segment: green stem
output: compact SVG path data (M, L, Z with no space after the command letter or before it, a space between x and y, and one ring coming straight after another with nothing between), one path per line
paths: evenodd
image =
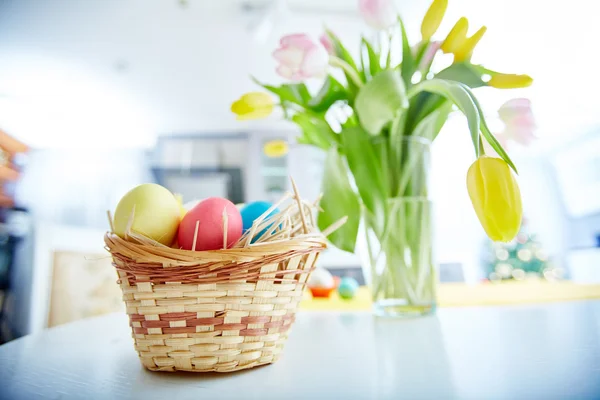
M479 139L479 152L478 156L480 157L485 155L485 150L483 144L482 136L480 134Z
M359 88L363 86L363 83L355 69L351 67L348 63L341 59L335 56L330 56L329 60L329 64L334 67L342 69L351 79L355 85Z

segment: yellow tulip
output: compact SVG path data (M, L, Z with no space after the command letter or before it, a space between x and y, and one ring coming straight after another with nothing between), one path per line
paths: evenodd
M467 38L459 48L454 51L454 62L460 62L469 59L475 47L481 39L485 33L487 29L484 25L472 36L469 38Z
M265 118L273 112L274 104L272 97L268 94L260 92L251 92L245 94L231 105L231 111L236 114L238 120L244 120Z
M283 140L273 140L268 142L264 145L263 150L266 155L271 158L276 158L284 156L288 153L288 143Z
M433 1L425 15L422 22L421 29L422 36L423 40L429 40L435 33L439 27L443 18L448 4L448 0L433 0Z
M452 53L459 49L465 42L468 29L468 21L466 17L461 17L456 23L447 36L440 47L444 53Z
M489 237L495 241L510 242L517 234L521 225L522 215L522 207L520 191L517 183L507 163L503 159L483 156L472 164L467 173L467 188L475 211L482 226Z
M492 87L501 89L522 88L530 86L534 80L530 76L526 75L512 74L507 74L497 73L492 75L491 79L487 83L487 85Z

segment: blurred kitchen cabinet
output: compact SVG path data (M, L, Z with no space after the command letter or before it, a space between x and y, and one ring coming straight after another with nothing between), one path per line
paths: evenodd
M321 192L321 184L323 175L325 158L326 152L319 148L313 146L296 144L290 147L289 158L288 156L289 175L293 176L297 186L303 197L310 200L316 199Z
M195 168L217 169L221 167L243 167L246 162L247 135L243 134L225 134L197 135L163 136L159 138L155 150L152 164L157 167L186 169Z
M233 168L236 167L245 166L247 162L247 152L248 142L247 138L240 139L223 141L219 142L219 149L214 152L220 151L221 155L220 166L225 167Z
M289 176L293 177L302 196L308 199L313 199L319 196L323 165L325 155L323 151L312 146L297 144L296 137L300 134L294 126L289 129L273 131L256 131L249 133L247 183L247 195L248 201L264 200L271 201L277 201L286 191L291 190ZM289 146L289 152L281 157L268 157L264 152L264 145L273 140L285 140Z
M164 136L159 138L152 161L152 170L158 183L181 195L184 202L213 196L226 197L235 203L245 202L245 178L247 166L248 140L246 134L224 133L211 135L198 135Z
M265 192L265 200L272 202L278 201L285 193L289 187L288 153L277 157L268 156L263 149L271 140L280 140L287 141L285 137L280 137L278 138L264 138L261 143L260 162L260 175L262 178L262 187Z
M272 140L284 140L289 142L291 136L291 132L279 131L254 131L249 133L248 148L248 160L245 178L247 183L246 198L247 202L256 201L272 201L274 196L269 196L269 189L281 192L285 192L288 188L287 183L283 183L283 178L288 175L287 168L287 155L274 163L269 162L263 150L264 144Z

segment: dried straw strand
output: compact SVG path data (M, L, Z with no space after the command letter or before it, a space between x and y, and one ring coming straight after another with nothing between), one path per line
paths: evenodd
M226 208L224 208L222 213L223 229L223 249L227 249L227 244L228 224L228 216Z
M108 210L106 211L109 224L110 230L112 232L114 232L113 218L112 217L110 210Z
M136 204L134 204L126 226L126 227L124 235L126 239L129 235L133 225L135 212Z
M349 217L345 216L338 220L322 231L323 236L328 236L334 232L342 226L347 222L348 218Z
M195 226L193 241L192 247L192 251L195 251L196 247L198 234L200 220L197 220Z
M308 233L308 228L306 224L305 218L302 207L301 199L295 181L290 175L290 179L296 200L298 204L299 212L302 223L304 233Z

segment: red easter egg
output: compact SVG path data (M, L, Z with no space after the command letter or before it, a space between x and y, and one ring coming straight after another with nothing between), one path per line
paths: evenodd
M238 241L242 234L242 226L243 226L241 214L235 205L227 199L216 197L212 197L204 200L188 211L185 215L180 224L178 234L178 240L179 244L183 249L192 250L196 225L198 221L198 230L195 248L197 251L222 249L224 236L223 233L223 213L225 209L227 216L227 247L230 247Z

